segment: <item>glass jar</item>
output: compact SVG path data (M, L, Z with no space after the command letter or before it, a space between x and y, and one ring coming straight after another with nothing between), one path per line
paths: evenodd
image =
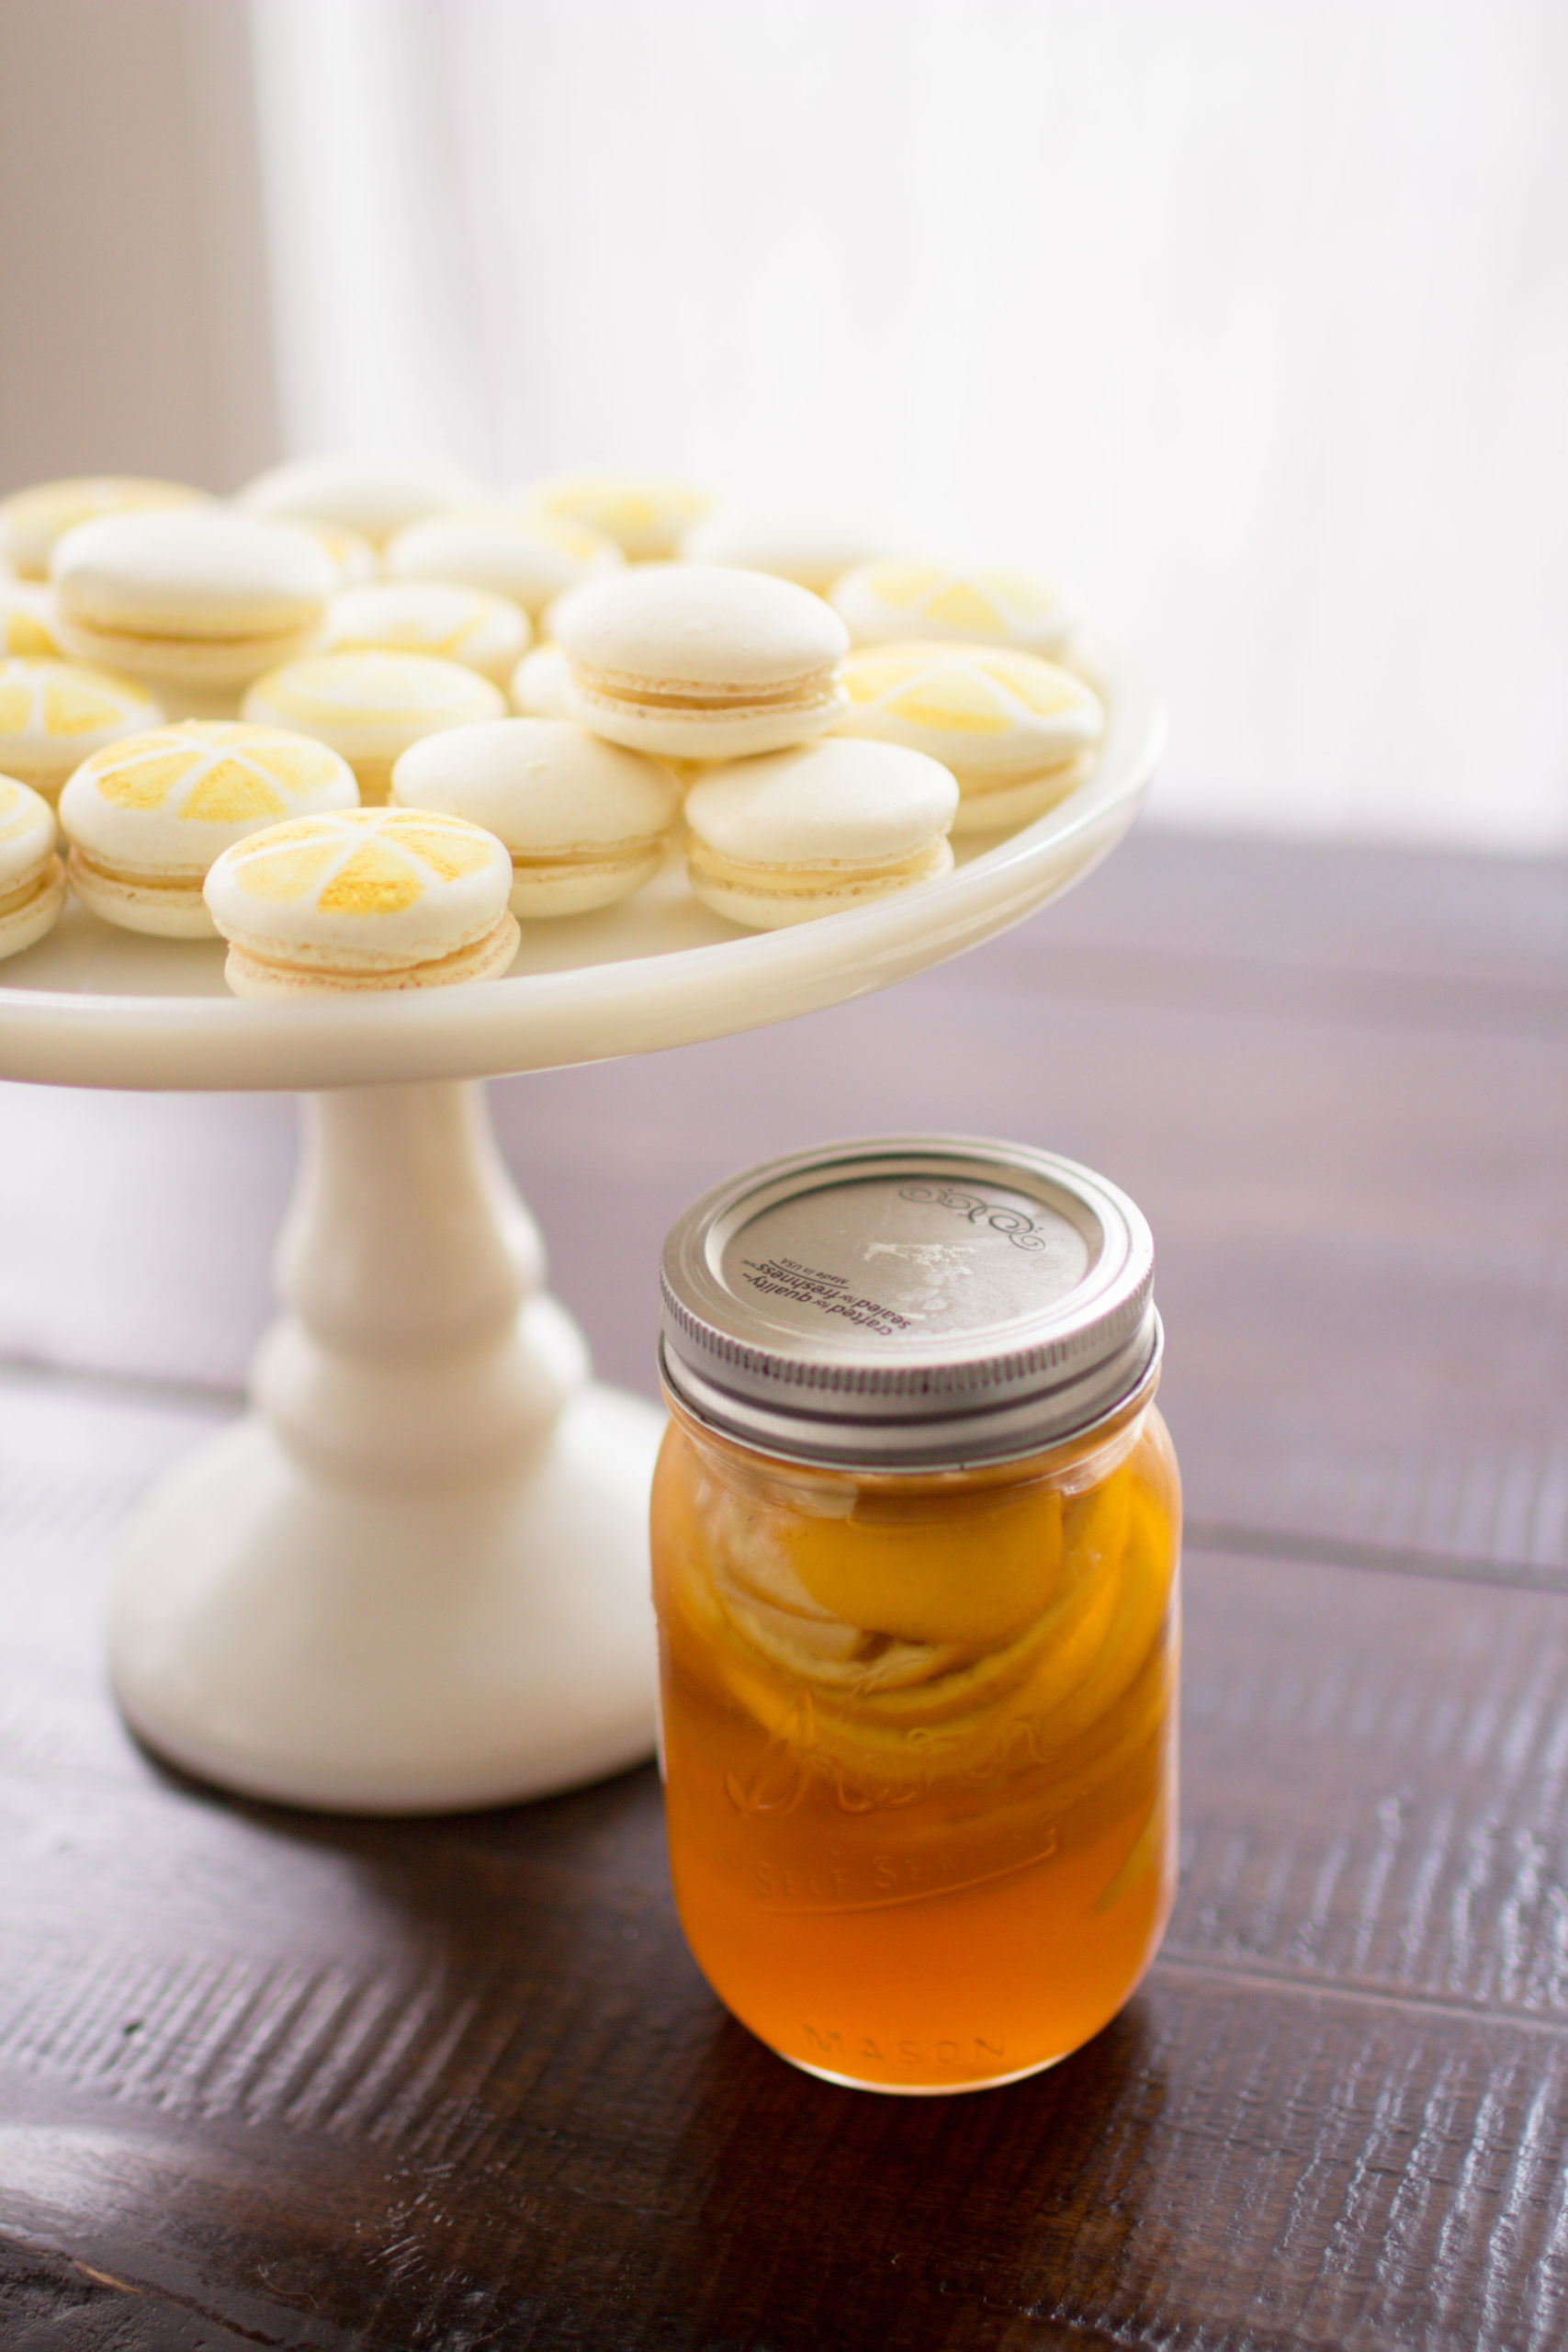
M661 1657L661 1755L675 1900L693 1952L722 2001L780 2056L838 2082L925 2093L1010 2081L1051 2064L1093 2035L1127 1998L1155 1953L1175 1894L1179 1498L1175 1456L1153 1400L1161 1354L1147 1227L1126 1197L1071 1162L1010 1146L919 1137L844 1147L760 1169L707 1196L675 1227L665 1253L662 1365L672 1418L654 1481L653 1558Z

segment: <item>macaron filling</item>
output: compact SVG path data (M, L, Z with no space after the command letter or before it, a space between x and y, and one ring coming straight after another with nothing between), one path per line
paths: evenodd
M688 842L688 863L694 880L732 891L755 891L769 897L816 897L852 888L883 885L903 887L946 873L953 864L951 847L942 835L901 856L863 861L834 861L810 865L788 866L761 865L722 855L694 834Z
M230 932L229 977L314 988L329 976L334 988L380 989L395 984L399 975L415 976L422 986L481 977L510 963L519 944L515 920L508 910L480 936L446 952L424 958L376 955L337 947L331 949L291 941L286 949L277 943Z

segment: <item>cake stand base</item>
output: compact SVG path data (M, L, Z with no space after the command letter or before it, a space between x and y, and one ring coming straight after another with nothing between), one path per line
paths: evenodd
M324 1808L382 1812L446 1810L514 1802L598 1777L645 1758L654 1746L655 1653L648 1559L648 1496L664 1417L646 1401L592 1384L577 1327L540 1289L539 1238L494 1149L477 1086L433 1083L344 1091L311 1100L301 1182L279 1250L286 1312L265 1339L252 1375L255 1411L160 1484L133 1521L109 1600L110 1673L126 1718L148 1744L189 1771L246 1794Z
M149 1745L188 1771L243 1793L309 1806L370 1812L436 1811L502 1804L592 1780L642 1759L653 1747L653 1634L648 1590L648 1495L663 1418L643 1400L594 1385L567 1405L537 1458L522 1476L434 1498L336 1489L305 1479L262 1419L253 1417L206 1447L157 1489L130 1529L109 1611L109 1645L116 1690L128 1722Z

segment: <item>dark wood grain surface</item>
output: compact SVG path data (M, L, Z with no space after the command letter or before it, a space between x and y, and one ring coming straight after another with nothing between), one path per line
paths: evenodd
M839 2092L791 2073L723 2016L685 1954L668 1899L656 1781L642 1771L549 1804L443 1822L358 1823L232 1803L168 1773L128 1741L103 1689L96 1598L120 1517L156 1474L234 1408L267 1306L267 1254L293 1170L291 1103L0 1090L0 2346L470 2348L1146 2347L1559 2352L1568 2326L1568 884L1561 865L1148 836L1032 925L889 994L729 1043L495 1087L498 1125L604 1373L649 1387L658 1240L693 1193L757 1156L841 1134L934 1125L1051 1143L1123 1182L1154 1223L1169 1353L1165 1401L1187 1473L1190 1527L1182 1894L1161 1960L1122 2018L1056 2073L1006 2090L924 2103Z

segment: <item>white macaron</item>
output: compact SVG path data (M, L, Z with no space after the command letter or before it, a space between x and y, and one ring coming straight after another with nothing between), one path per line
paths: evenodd
M951 871L953 860L947 836L958 804L958 786L948 770L923 754L889 744L832 738L797 749L714 768L705 775L685 797L688 872L694 892L714 910L749 928L782 927L899 892Z
M49 802L19 780L0 774L0 959L17 954L45 934L58 918L65 895L64 870L56 851L56 822Z
M857 650L845 658L841 673L851 707L834 731L900 744L935 757L956 776L961 797L953 831L959 834L998 830L1029 821L1063 799L1090 775L1104 727L1103 707L1086 684L1052 662L1005 648L919 643Z
M253 480L240 494L239 503L255 513L279 518L343 526L379 548L399 530L441 509L472 503L479 493L468 474L445 458L422 455L358 455L339 452L287 461Z
M856 646L898 641L975 642L1008 646L1040 654L1050 654L1065 642L1077 621L1077 610L1061 587L1031 570L1005 564L953 563L892 556L855 565L833 587L830 601L845 621Z
M236 722L188 722L128 739L91 757L71 776L61 797L60 821L71 843L67 875L73 893L97 915L126 929L172 937L211 938L214 931L201 891L208 869L225 849L252 833L296 816L354 807L357 797L352 772L335 752L299 736Z
M225 976L237 994L254 997L411 989L500 976L514 957L520 932L508 905L513 868L505 849L491 834L457 817L389 807L320 817L277 826L220 856L207 877L207 897L214 924L231 944Z
M456 582L386 579L342 592L328 607L323 651L378 650L417 652L460 663L505 688L531 639L527 616L508 597Z
M391 786L394 804L458 814L486 828L506 845L513 862L513 912L525 918L575 914L614 903L647 882L661 864L681 804L676 786L659 763L602 741L575 725L545 718L513 718L425 740L399 760Z
M115 741L162 725L164 715L159 702L130 679L60 659L23 656L0 660L0 772L18 778L51 801L57 800L65 780L85 759Z
M565 719L572 718L570 697L570 665L560 646L553 642L533 648L518 664L510 680L510 696L514 711L524 716Z
M620 569L626 560L619 547L608 537L581 523L500 506L457 509L424 519L396 535L386 549L386 569L390 579L461 582L507 596L536 622L556 597L604 571Z
M57 544L51 560L59 638L74 657L115 668L152 685L164 700L234 697L250 681L313 643L339 575L332 556L304 531L213 503L105 516L76 527Z
M350 763L358 784L360 800L367 806L385 803L395 762L416 741L435 731L501 717L507 711L505 698L495 685L461 663L422 653L373 650L311 655L261 678L244 697L244 716L254 723L296 730L331 746Z
M727 760L796 744L828 729L846 706L836 668L848 644L843 624L826 603L792 582L752 571L675 563L635 566L574 591L553 608L553 630L570 665L568 697L573 717L597 733L632 748L682 759Z

